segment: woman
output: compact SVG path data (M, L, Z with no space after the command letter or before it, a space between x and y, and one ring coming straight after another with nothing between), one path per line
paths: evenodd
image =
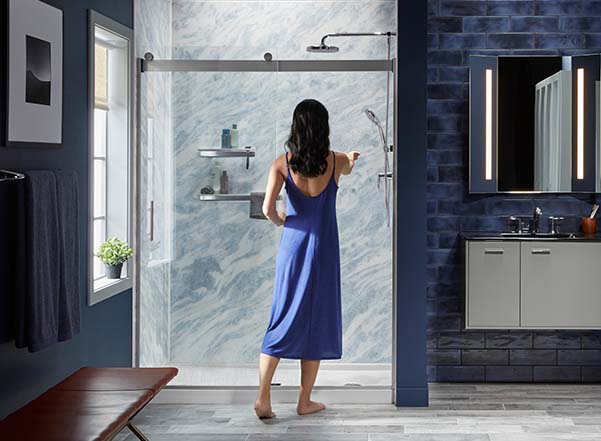
M280 358L301 359L301 383L297 411L299 415L310 414L325 409L324 404L311 401L311 394L321 359L341 359L342 349L339 245L335 203L340 174L350 174L360 153L355 151L346 154L330 151L328 112L319 101L308 99L298 104L294 111L290 135L286 143L289 151L275 160L270 170L263 210L266 217L277 226L284 226L277 257L273 301L269 323L261 350L259 366L260 388L254 410L259 418L271 418L276 416L271 407L270 385ZM284 182L287 194L287 213L276 212L276 200Z

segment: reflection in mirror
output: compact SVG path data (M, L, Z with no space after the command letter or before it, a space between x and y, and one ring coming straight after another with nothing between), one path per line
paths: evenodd
M500 57L498 67L498 191L570 191L570 164L569 159L571 147L571 86L570 82L571 72L567 69L562 69L562 57ZM562 151L568 153L568 164L558 164L557 157ZM567 181L561 181L561 175L567 170ZM568 186L560 187L561 183Z

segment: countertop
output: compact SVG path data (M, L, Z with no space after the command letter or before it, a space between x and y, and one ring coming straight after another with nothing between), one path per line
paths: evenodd
M573 237L553 237L545 236L545 232L540 235L525 235L522 237L508 237L502 236L497 232L462 232L458 234L463 240L476 241L543 241L556 242L560 241L565 242L575 241L582 242L601 242L601 234L589 235L584 235L581 233L573 233Z

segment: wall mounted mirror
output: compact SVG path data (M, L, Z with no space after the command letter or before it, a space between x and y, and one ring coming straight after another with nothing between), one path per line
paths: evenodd
M470 193L541 192L559 193L574 192L601 192L600 166L601 156L599 127L601 115L600 110L599 84L601 73L601 56L596 54L573 56L471 56L470 62Z

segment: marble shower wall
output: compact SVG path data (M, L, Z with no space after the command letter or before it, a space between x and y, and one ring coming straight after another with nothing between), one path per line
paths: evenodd
M344 341L343 362L386 363L391 362L391 230L386 227L383 191L376 189L376 175L383 170L383 154L379 146L377 131L361 111L366 107L372 108L383 121L385 117L386 73L173 73L172 78L172 113L174 160L174 213L173 258L171 266L170 341L170 361L175 363L206 364L255 363L268 319L271 301L276 252L280 231L267 222L249 219L248 202L199 202L200 188L209 183L212 160L198 157L197 148L219 147L221 129L238 123L241 146L252 145L258 152L247 171L242 158L222 159L220 166L228 171L231 194L264 191L267 172L271 163L283 150L294 106L303 98L315 98L323 102L330 111L332 149L344 151L358 148L363 154L352 177L342 177L338 201L341 250ZM173 58L194 59L262 59L264 52L271 52L276 59L378 59L386 57L386 41L382 38L338 39L339 54L309 54L303 48L318 43L322 34L337 31L382 31L395 29L395 1L190 1L174 0L172 12Z
M171 236L171 177L173 172L170 166L172 156L171 125L171 81L170 74L153 74L143 74L141 85L141 126L140 199L141 207L146 207L140 214L141 231L140 252L140 313L139 354L141 366L163 366L169 362L169 321L170 265L169 261ZM150 50L157 58L171 58L171 35L170 30L171 0L137 0L135 4L136 57L141 57ZM150 241L150 201L154 202L154 238Z

